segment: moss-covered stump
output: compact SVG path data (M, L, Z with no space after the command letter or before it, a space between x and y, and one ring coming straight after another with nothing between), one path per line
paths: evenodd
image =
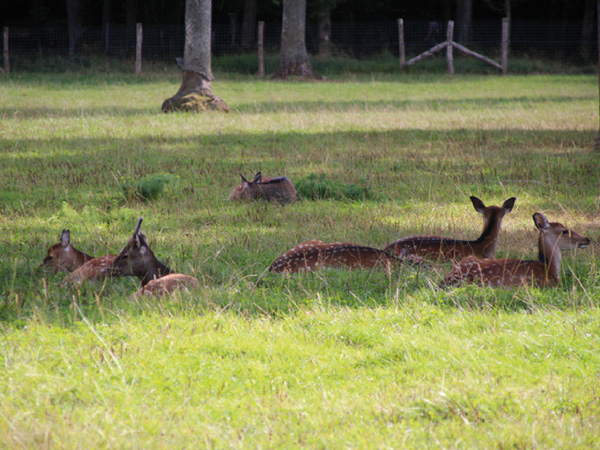
M180 96L174 96L164 101L161 108L164 113L180 111L185 112L218 111L230 112L230 108L219 96L209 95L202 93L193 92L186 95Z

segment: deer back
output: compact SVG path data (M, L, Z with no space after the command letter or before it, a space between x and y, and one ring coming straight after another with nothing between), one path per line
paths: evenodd
M64 271L68 272L72 272L81 266L87 261L93 259L93 256L83 253L72 246L70 242L70 230L63 230L60 238L60 242L53 245L47 250L47 255L41 265L43 268L48 269L54 272Z
M384 267L388 268L392 265L400 263L398 259L384 251L377 249L346 242L327 243L317 240L311 240L299 244L276 259L268 269L272 272L301 272L314 270L325 267L364 268Z
M92 259L88 261L80 267L67 276L66 281L79 283L85 281L94 281L111 275L114 276L118 276L118 274L112 274L112 265L117 256L110 254L104 256Z
M483 216L484 222L483 230L478 239L472 241L464 240L459 240L437 236L414 236L402 238L388 245L384 250L402 257L417 257L434 260L445 261L457 261L466 256L475 255L484 258L491 258L496 254L497 241L503 217L511 211L517 198L512 197L505 201L501 207L495 206L487 206L477 197L471 196L470 198L475 210Z
M200 287L199 281L194 277L177 273L166 275L160 278L151 280L132 295L135 299L141 296L160 296L169 294L179 289L183 289L188 291L191 289L196 289Z

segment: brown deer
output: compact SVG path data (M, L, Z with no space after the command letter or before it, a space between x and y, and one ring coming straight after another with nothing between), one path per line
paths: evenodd
M147 243L145 236L140 230L141 224L143 219L140 218L132 236L111 266L111 274L114 276L138 276L141 280L142 288L132 295L137 298L142 295L160 295L169 293L179 288L196 288L200 286L199 281L195 278L187 275L176 273L172 273L171 269L163 264L157 259Z
M540 213L534 213L533 218L536 227L539 231L539 255L537 261L530 261L514 259L486 259L475 256L471 256L461 259L446 276L443 281L442 285L455 285L467 282L496 287L501 286L516 286L536 284L541 287L555 287L559 281L561 262L561 251L578 248L586 248L590 243L590 239L568 229L560 223L549 223L544 215Z
M493 258L496 252L497 240L503 217L512 210L516 199L515 197L510 198L503 203L502 207L494 206L487 206L477 197L471 196L470 198L476 211L483 215L484 221L483 231L479 238L473 241L458 240L436 236L414 236L402 238L388 245L384 250L404 258L417 260L426 259L441 261L457 261L465 256L473 255L483 258Z
M55 272L63 271L72 272L81 266L86 262L93 259L94 257L80 251L73 247L70 242L70 230L63 229L60 239L60 242L53 245L47 250L47 255L40 266Z
M260 170L251 181L246 180L244 176L240 174L241 179L241 183L234 188L229 198L231 200L244 200L249 201L263 199L270 201L275 201L281 203L288 203L297 200L297 193L291 181L285 176L274 178L262 178Z
M270 272L281 273L288 273L310 271L326 267L353 268L367 268L382 267L389 268L393 265L403 263L400 259L384 251L375 248L363 246L347 242L325 243L319 240L309 240L298 245L283 254L274 261L269 268Z

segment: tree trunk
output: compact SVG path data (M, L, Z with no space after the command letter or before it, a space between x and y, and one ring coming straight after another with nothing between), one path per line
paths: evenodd
M597 0L597 7L596 5L597 13L597 38L598 66L599 88L600 92L600 0ZM594 142L594 149L596 152L600 152L600 126L599 131L597 136ZM599 98L599 121L600 119L600 96Z
M256 37L257 33L256 28L257 6L257 0L245 0L244 4L244 8L242 30L242 48L246 51L254 50L256 45Z
M591 53L592 45L591 46L594 27L594 8L595 4L594 0L586 0L585 3L583 18L580 48L580 54L581 58L585 61L589 61Z
M305 42L305 28L306 0L284 0L283 5L282 30L280 56L279 68L274 78L286 78L289 76L298 76L305 78L320 79L320 77L313 69L308 57Z
M83 31L81 16L81 5L80 0L66 0L66 6L68 19L69 41L69 55L74 56L80 54L80 42Z
M329 56L331 53L331 10L327 10L322 12L319 16L318 22L319 42L319 56Z
M136 42L137 2L137 0L126 0L126 14L127 32L127 36L128 46L131 51L134 51Z
M176 94L163 102L162 112L219 110L229 112L229 107L223 100L212 93L211 82L213 78L211 67L211 28L212 0L186 0L185 25L185 44L183 60L178 59L178 63L183 70L181 86Z
M469 42L470 32L471 27L472 9L472 0L457 0L456 17L456 41L466 46Z

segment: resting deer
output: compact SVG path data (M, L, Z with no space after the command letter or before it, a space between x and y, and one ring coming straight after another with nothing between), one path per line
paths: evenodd
M325 243L319 240L309 240L296 246L276 259L268 269L272 272L284 272L288 273L310 271L326 267L365 268L382 267L389 268L393 265L402 263L402 261L386 252L378 249L345 242Z
M434 236L415 236L402 238L388 245L384 250L405 258L418 260L423 259L431 259L441 261L457 261L465 256L473 255L484 258L494 258L496 251L497 241L503 217L513 209L516 198L512 197L504 202L502 207L494 206L486 206L478 197L471 196L470 198L476 211L483 215L484 221L483 231L479 238L473 241L459 240Z
M288 203L296 200L297 194L292 182L285 176L274 178L262 178L261 172L258 172L252 181L246 180L244 176L240 174L241 179L241 183L234 188L229 198L231 200L244 200L248 201L262 199L272 201L276 201L280 203Z
M60 242L53 245L47 250L47 255L40 266L55 272L63 271L72 272L94 257L80 251L73 247L70 242L70 230L63 229L60 239Z
M141 223L143 219L141 217L132 236L128 241L126 245L114 261L111 268L111 274L121 276L136 276L140 278L142 287L132 295L136 297L143 295L160 295L169 293L178 288L196 288L200 286L199 282L196 278L186 275L178 273L172 273L171 269L160 262L155 256L147 243L145 236L140 230Z
M535 284L541 287L555 287L559 281L561 262L561 251L578 248L586 248L590 243L590 239L568 229L560 223L549 223L544 215L540 213L534 213L533 218L536 227L539 231L539 254L538 261L529 261L514 259L487 259L471 256L461 259L445 277L442 284L447 285L455 285L467 282L490 286L515 286Z

